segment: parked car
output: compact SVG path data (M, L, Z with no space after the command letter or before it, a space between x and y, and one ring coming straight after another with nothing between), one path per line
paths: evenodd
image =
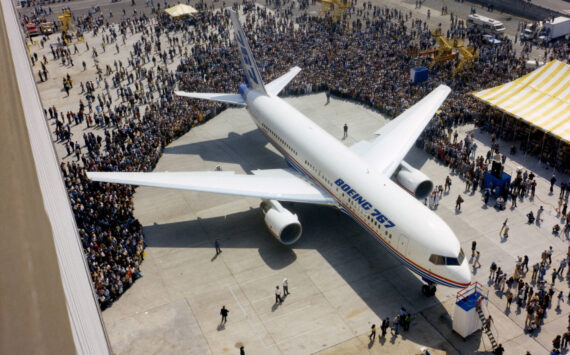
M489 34L485 34L487 35L483 35L483 40L485 43L494 44L500 44L503 42L494 37L496 36L494 36Z

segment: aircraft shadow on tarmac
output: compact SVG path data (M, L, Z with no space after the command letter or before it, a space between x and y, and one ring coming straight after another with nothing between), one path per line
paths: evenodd
M282 245L268 232L263 221L263 215L259 208L252 208L246 211L218 217L163 224L155 224L144 227L145 239L148 246L154 248L208 248L212 250L211 261L216 262L214 240L219 239L223 253L218 258L229 253L235 248L256 248L262 260L273 270L281 270L295 262L297 258L296 250L305 249L314 249L321 255L338 275L343 279L377 316L383 319L388 316L392 319L402 305L411 310L414 317L409 332L400 331L400 336L417 344L443 350L450 353L476 353L481 341L481 333L477 332L465 340L455 333L448 331L452 328L451 317L436 297L428 298L421 294L420 289L423 283L418 279L395 258L351 219L336 209L326 207L292 203L282 203L285 207L298 215L303 228L303 234L300 240L292 246ZM418 327L426 321L447 339L448 343L426 337L425 333ZM390 337L388 333L384 341L389 341Z
M234 164L239 164L246 173L251 173L252 170L286 168L287 164L282 155L269 148L270 144L265 136L256 129L242 134L230 132L227 137L194 143L166 147L163 154L190 155L198 155L203 161L211 161ZM405 158L406 162L419 170L429 160L429 155L421 149L414 146ZM223 150L226 154L219 154Z
M408 153L404 159L405 161L413 167L420 170L429 159L430 155L422 149L418 148L417 146L413 146ZM436 184L435 181L434 184Z
M249 173L253 170L260 169L274 169L287 167L285 160L280 154L268 148L269 142L257 129L241 134L230 132L227 137L194 143L166 147L163 154L198 155L205 161L214 161L224 163L239 164L245 172ZM225 152L220 155L220 151Z

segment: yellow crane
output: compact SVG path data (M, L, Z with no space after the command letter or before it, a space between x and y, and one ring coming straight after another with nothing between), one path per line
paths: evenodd
M347 0L317 0L322 3L321 11L320 15L323 16L330 11L332 11L332 16L334 21L338 21L340 17L342 12L343 12L350 6Z
M67 32L70 31L74 34L79 42L83 42L84 40L82 33L81 33L75 29L72 22L71 11L68 9L64 9L60 15L58 15L58 20L61 32L63 35L65 44L71 43L72 35Z
M464 69L470 66L474 60L474 59L478 57L478 53L472 48L465 45L463 39L448 39L443 36L440 28L430 32L438 44L438 48L419 52L420 55L425 54L434 54L433 59L429 66L431 70L436 64L441 63L458 58L458 63L452 73L453 77Z
M479 56L479 52L470 47L462 46L457 48L458 53L459 51L460 56L460 60L455 68L452 73L453 77L454 77L459 73L465 69L471 67L475 59Z
M431 32L432 36L436 41L438 45L432 61L429 66L430 70L437 64L442 63L455 58L457 55L457 53L452 51L454 47L443 35L442 37L441 29L436 29Z

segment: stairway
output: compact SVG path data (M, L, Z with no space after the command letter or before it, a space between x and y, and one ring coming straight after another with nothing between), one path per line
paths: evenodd
M489 329L485 329L484 326L486 318L481 308L476 308L476 310L478 314L482 324L482 331L485 332L491 343L493 350L495 350L498 346L497 342L489 326Z

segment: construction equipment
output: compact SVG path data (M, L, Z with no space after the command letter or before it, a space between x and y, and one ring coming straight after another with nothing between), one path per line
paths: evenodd
M342 13L350 6L347 0L318 0L322 4L320 16L323 16L332 11L332 17L335 22L338 21Z
M424 50L418 52L418 55L433 55L433 59L429 66L430 70L437 64L446 62L454 59L458 59L457 65L454 69L452 75L454 77L463 70L471 65L474 59L478 57L478 53L473 48L465 46L462 39L448 39L443 36L441 29L437 29L430 32L438 44L438 48Z
M432 61L429 66L431 70L436 64L445 62L449 60L453 59L457 56L457 52L453 52L454 47L452 43L445 38L442 34L441 29L436 29L431 32L432 36L436 41L439 46L436 50Z
M72 22L71 11L68 9L64 9L58 17L59 27L63 35L64 41L66 45L71 43L74 34L78 42L84 42L83 34L75 29ZM73 32L71 34L67 32Z
M453 69L452 76L454 77L465 69L470 67L475 59L479 56L479 52L470 47L462 46L456 48L460 55L460 58L458 63L454 70Z

